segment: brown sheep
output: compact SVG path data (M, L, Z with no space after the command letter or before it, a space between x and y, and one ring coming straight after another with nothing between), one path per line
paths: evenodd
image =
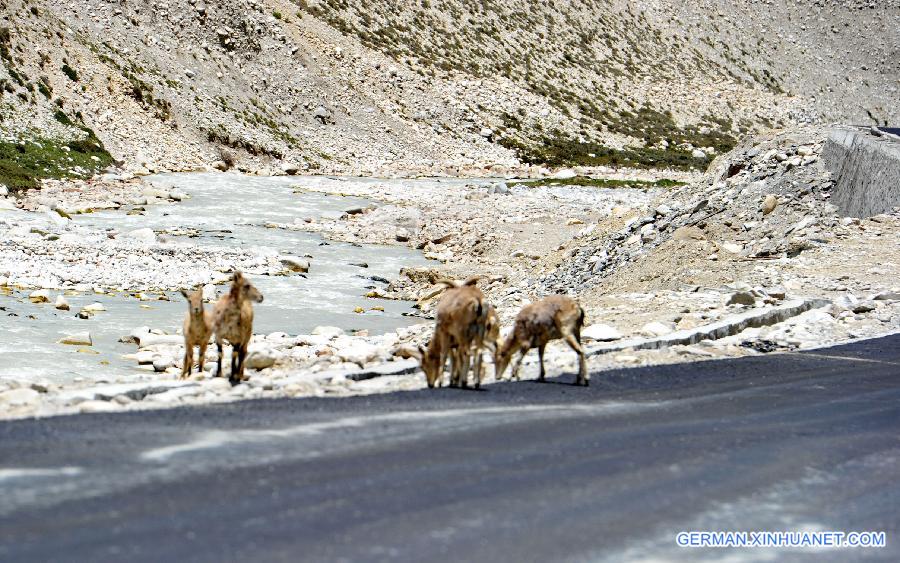
M214 308L213 315L213 328L219 356L217 362L217 375L222 376L223 341L227 340L232 346L232 355L230 381L234 386L244 379L244 362L251 337L254 314L252 303L262 303L264 297L240 271L234 273L230 292L219 299Z
M181 376L183 380L189 376L193 363L193 346L199 346L199 371L203 371L206 351L212 331L212 313L204 310L202 290L198 289L190 293L181 289L182 294L188 301L188 310L183 323L183 329L185 352Z
M585 318L584 311L574 299L565 296L557 295L547 297L537 302L525 306L516 317L514 328L501 348L496 368L496 379L500 379L506 367L516 352L522 352L513 366L511 376L519 380L519 371L523 358L531 348L538 348L540 363L540 382L545 380L544 353L548 341L562 339L579 355L579 372L575 384L589 386L589 377L585 355L581 346L580 333Z
M475 286L480 277L475 276L461 282L449 280L440 280L436 283L447 287L436 309L436 322L434 335L427 348L419 346L417 350L402 348L395 353L400 356L417 358L426 376L428 387L441 386L442 382L443 368L449 356L451 360L450 387L467 386L469 359L472 347L477 343L479 347L484 338L487 307L483 293ZM476 367L480 370L480 363L476 358Z

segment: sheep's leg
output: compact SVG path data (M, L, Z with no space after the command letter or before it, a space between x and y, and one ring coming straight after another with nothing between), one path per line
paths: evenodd
M222 360L224 352L223 351L223 346L220 340L217 344L218 355L217 360L217 366L216 377L223 377L222 368Z
M183 362L183 366L181 375L181 379L186 379L191 371L193 360L192 356L193 354L193 345L186 342L185 347L185 353Z
M238 374L237 368L238 354L238 346L232 343L231 352L231 371L229 375L229 379L232 385L236 385L241 380L237 378Z
M519 371L523 360L530 348L524 348L520 350L520 354L514 363L511 374L511 378L515 378L518 382L520 379L520 375Z
M579 370L578 377L576 381L576 385L588 386L589 384L590 375L587 370L586 357L583 349L577 339L573 334L569 334L565 336L566 343L579 355Z
M539 362L540 368L539 379L540 383L545 381L545 375L544 356L546 344L540 344L538 347Z
M483 354L480 348L476 351L474 371L475 371L475 388L480 390L482 379L483 366L482 363L482 358Z
M204 371L205 360L207 345L208 347L208 342L201 342L199 346L199 356L198 373Z
M470 368L470 354L460 348L460 362L458 378L462 388L468 388L468 376Z
M237 371L238 377L238 381L241 381L245 379L244 374L244 366L245 360L248 350L248 343L242 343L238 348L238 366Z

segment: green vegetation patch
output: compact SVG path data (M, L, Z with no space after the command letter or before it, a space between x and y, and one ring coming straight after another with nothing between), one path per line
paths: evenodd
M112 164L113 159L90 129L85 128L88 135L82 140L64 141L37 138L20 143L0 141L0 184L4 184L13 192L39 187L40 180L55 178L86 178L94 175Z
M576 176L576 177L565 179L559 179L547 178L536 180L525 180L511 182L515 185L522 185L531 187L554 186L573 186L607 188L635 188L639 189L658 188L670 188L685 185L685 183L676 180L668 179L660 179L655 181L633 180L603 179L605 178L592 178L584 176Z
M605 166L639 168L647 169L654 168L668 168L686 170L706 167L710 161L709 157L702 159L695 158L687 151L671 147L665 150L648 147L629 147L619 150L593 142L580 142L561 136L556 137L544 137L535 143L519 141L508 136L499 140L500 144L515 151L519 159L525 163L552 166Z

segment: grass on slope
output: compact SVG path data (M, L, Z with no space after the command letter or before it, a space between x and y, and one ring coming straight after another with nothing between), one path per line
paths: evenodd
M4 184L13 192L39 187L40 179L61 178L86 178L92 176L112 164L113 158L89 129L87 138L68 142L39 138L18 142L0 141L0 184Z
M527 180L512 182L515 184L532 187L551 186L572 186L606 188L636 188L640 189L653 188L667 188L685 185L684 182L668 179L662 179L654 181L632 180L624 180L597 178L592 178L584 176L576 176L576 177L565 179L558 179L548 178L536 180Z

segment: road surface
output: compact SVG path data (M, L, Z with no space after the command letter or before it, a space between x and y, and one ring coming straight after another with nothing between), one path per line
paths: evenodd
M437 390L339 399L259 400L199 408L74 416L0 423L0 561L246 561L431 560L500 561L747 560L900 560L900 335L831 349L730 360L595 373L590 389L571 387L572 373L546 383L526 382L491 385L484 391ZM824 550L700 550L675 547L675 533L684 530L885 530L887 548Z

